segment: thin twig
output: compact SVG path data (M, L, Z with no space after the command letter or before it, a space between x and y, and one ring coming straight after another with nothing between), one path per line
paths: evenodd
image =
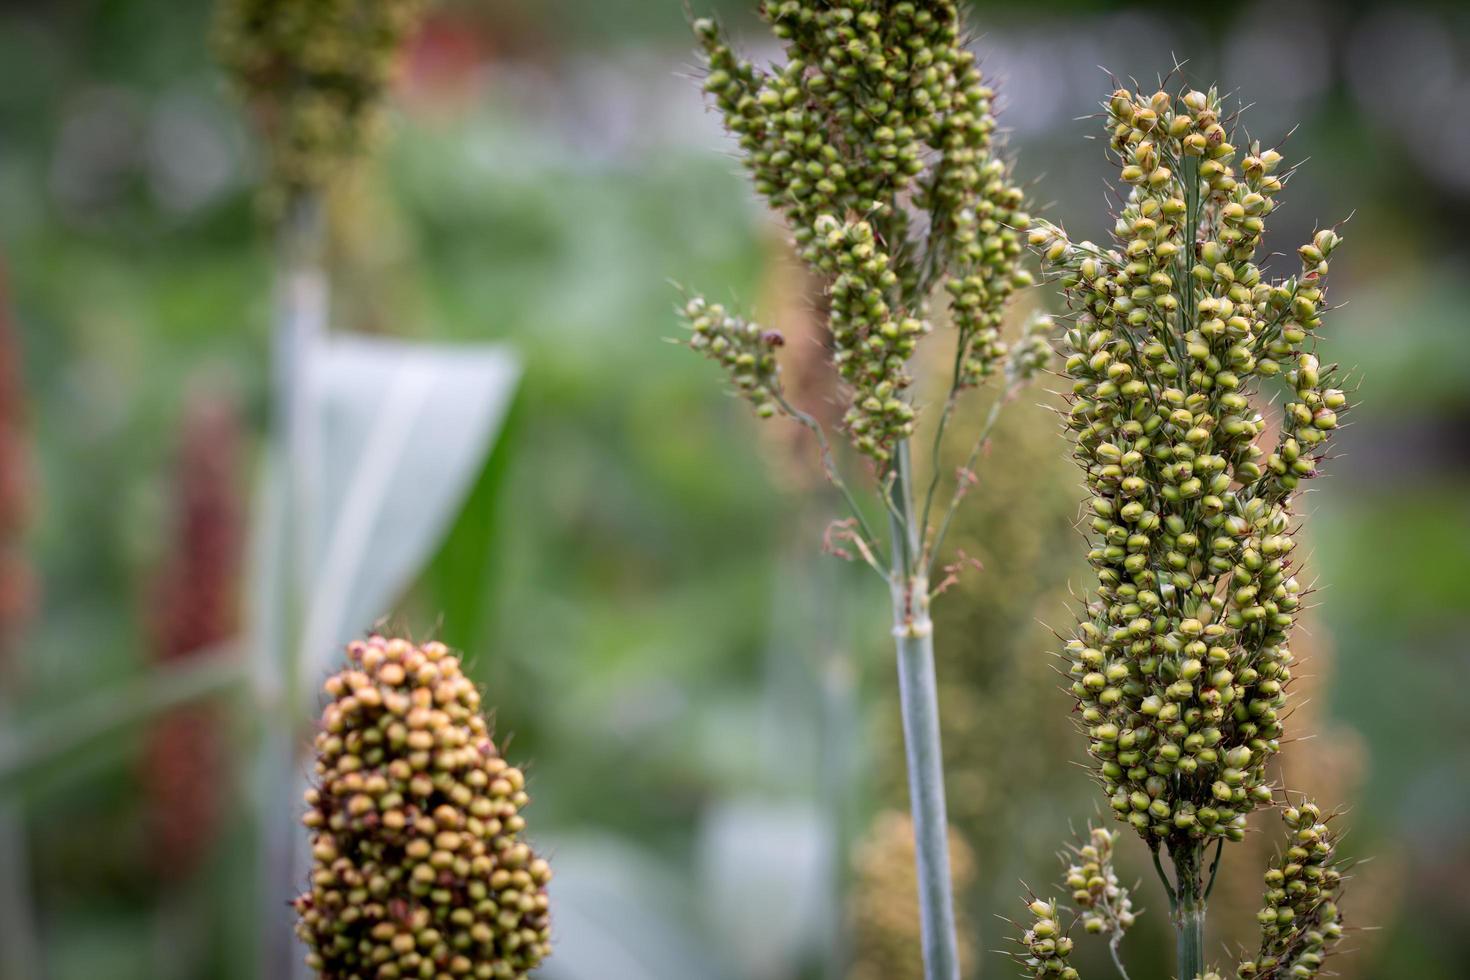
M968 342L965 331L959 331L949 390L937 424L931 450L930 462L932 471L919 524L922 533L927 534L933 501L939 484L942 469L941 460L942 443L949 422L953 414L960 394L964 355Z
M814 417L792 405L778 388L772 387L771 393L783 411L812 432L818 443L821 462L826 476L842 495L857 524L863 538L874 555L884 561L878 541L850 489L838 471L830 444L821 425Z
M972 472L998 420L1003 407L1014 398L1020 386L1012 383L993 403L986 420L961 472L966 473ZM925 576L931 574L960 502L970 486L962 476L949 503L938 531L929 549Z
M1109 948L1114 965L1123 980L1131 980L1121 957L1120 946L1123 935L1121 932L1116 932L1109 943Z
M1178 912L1178 896L1163 867L1160 859L1159 850L1156 844L1150 848L1154 867L1162 884L1165 888L1172 912Z
M1207 902L1212 892L1216 882L1217 875L1221 860L1223 850L1224 838L1222 837L1217 839L1217 843L1216 852L1211 866L1207 885L1203 895L1202 901Z

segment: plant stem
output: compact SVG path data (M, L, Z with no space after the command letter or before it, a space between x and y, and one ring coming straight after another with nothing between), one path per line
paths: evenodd
M1204 953L1204 928L1207 911L1203 892L1201 869L1204 847L1196 842L1178 851L1170 852L1174 860L1177 882L1177 903L1173 913L1177 942L1178 980L1195 980L1205 972Z
M996 397L963 468L960 472L959 479L938 529L929 545L925 569L926 577L932 574L941 552L942 547L960 503L969 489L966 482L972 478L980 455L984 450L1004 408L1020 388L1012 384ZM940 456L938 442L932 462L937 472Z
M303 958L297 954L288 901L298 883L296 873L298 792L298 724L306 678L301 677L301 625L313 571L315 488L319 455L310 357L326 332L327 286L322 257L325 233L322 201L316 193L304 193L292 201L279 232L273 375L275 397L271 461L282 469L279 485L284 491L279 512L279 548L272 548L273 572L266 581L271 594L260 599L272 611L260 648L263 669L256 672L261 714L266 726L259 748L258 824L261 840L263 931L259 976L276 979L304 974Z
M1179 971L1180 980L1195 980L1203 974L1205 968L1203 954L1203 937L1206 909L1203 904L1193 905L1182 904L1175 918Z
M926 980L959 980L959 967L947 835L947 822L933 646L933 625L929 613L928 581L921 567L921 538L913 514L912 466L906 441L897 447L896 476L891 485L890 525L892 533L891 592L900 684L899 688L915 846L921 922L922 948Z
M35 919L29 849L24 816L18 799L0 799L0 980L25 980L43 975L38 928ZM0 709L0 719L6 716Z

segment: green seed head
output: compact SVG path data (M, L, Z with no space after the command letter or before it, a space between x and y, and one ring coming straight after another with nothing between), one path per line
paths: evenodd
M1319 232L1300 252L1302 272L1281 282L1266 282L1255 262L1282 180L1275 172L1281 156L1256 144L1237 149L1215 91L1142 94L1119 90L1106 102L1109 143L1127 194L1108 245L1072 241L1058 226L1039 221L1028 239L1058 275L1075 317L1059 343L1073 403L1065 423L1091 495L1092 562L1098 579L1079 635L1094 658L1070 655L1074 685L1104 790L1130 804L1119 813L1147 840L1175 849L1213 838L1240 839L1248 812L1271 798L1265 767L1281 741L1290 674L1290 634L1300 605L1288 529L1302 481L1314 477L1348 402L1314 351L1329 257L1341 241L1334 231ZM1290 392L1274 437L1252 398L1261 378L1280 373ZM1125 766L1118 748L1126 738L1135 746Z
M1028 379L1046 360L1032 333L1010 360L1000 334L1003 307L1014 291L1032 282L1021 263L1023 229L1030 223L1023 194L994 144L993 91L985 84L973 55L962 47L959 6L953 1L893 4L881 14L865 3L769 0L760 9L786 51L786 62L762 71L736 54L714 21L699 19L692 25L706 62L705 91L736 138L756 187L786 220L800 255L827 284L834 364L852 392L844 422L857 449L886 469L896 443L912 435L915 425L906 366L920 338L930 331L929 296L943 284L959 344L956 384L971 387L1003 369L1014 380Z
M1337 902L1341 890L1343 874L1336 853L1336 836L1316 804L1307 801L1282 810L1289 845L1265 872L1265 902L1257 916L1263 938L1258 956L1241 963L1236 974L1241 978L1312 978L1320 975L1326 958L1343 936L1343 924Z
M400 47L417 23L423 0L221 0L216 16L215 35L217 54L250 108L266 143L269 174L268 199L278 205L297 192L322 187L330 177L368 148L379 125L380 104L395 67Z

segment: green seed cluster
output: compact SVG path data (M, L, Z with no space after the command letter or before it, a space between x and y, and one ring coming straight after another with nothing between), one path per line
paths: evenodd
M1028 904L1027 909L1033 921L1020 940L1025 950L1017 958L1034 978L1051 978L1055 980L1079 980L1079 972L1067 962L1075 943L1064 933L1058 919L1056 903L1036 898Z
M1342 938L1343 928L1337 903L1343 878L1335 856L1336 839L1316 805L1305 801L1299 806L1286 808L1282 815L1289 833L1289 846L1265 873L1265 905L1258 914L1263 940L1259 956L1240 965L1236 976L1242 980L1308 980L1321 974L1325 957Z
M1038 314L1029 319L1020 338L1008 351L1006 357L1006 376L1008 385L1029 382L1049 366L1053 355L1052 344L1056 329L1055 321L1050 315Z
M1017 230L1029 225L1024 192L1013 182L1006 162L990 153L995 120L992 111L993 91L986 87L970 52L961 52L956 70L961 75L962 103L946 120L942 138L943 154L928 185L920 190L919 203L934 215L932 231L954 263L954 272L946 283L953 322L959 332L963 353L962 378L967 387L977 385L990 376L1007 352L1001 337L1003 306L1015 290L1032 284L1031 276L1018 262L1024 244Z
M885 298L898 282L888 255L878 244L872 225L866 220L843 223L825 214L816 222L823 254L830 256L837 276L830 289L831 301L829 323L833 339L834 359L840 375L854 387L854 400L843 419L857 449L882 463L890 459L892 444L913 434L917 414L901 393L911 383L904 364L930 326L920 318L896 317Z
M328 700L316 740L318 786L308 792L305 824L311 830L314 861L310 891L297 899L298 934L311 950L306 961L326 980L424 980L524 978L549 953L548 866L519 838L526 822L519 812L528 802L523 774L499 756L480 710L480 693L461 671L459 660L438 642L418 647L404 640L375 636L348 646L349 666L324 684Z
M1120 91L1107 104L1111 144L1129 191L1109 248L1071 241L1060 228L1041 222L1029 238L1057 270L1076 317L1062 343L1072 395L1066 423L1091 494L1091 552L1099 584L1067 653L1083 726L1113 809L1151 843L1179 850L1213 838L1242 839L1247 812L1272 800L1264 766L1278 750L1293 655L1286 644L1302 599L1292 566L1293 493L1317 468L1347 401L1310 349L1324 298L1322 282L1339 237L1326 229L1300 250L1302 273L1280 282L1266 282L1254 261L1281 182L1278 153L1252 145L1238 166L1215 92L1143 96ZM1291 392L1273 448L1263 448L1267 424L1250 400L1261 378L1280 377Z
M297 191L319 188L337 171L366 148L377 125L380 102L389 83L399 49L416 24L423 0L221 0L215 28L219 57L254 112L267 144L271 196L282 200Z
M736 390L752 404L760 417L767 418L777 413L782 395L775 351L784 345L783 335L777 331L764 329L757 324L732 315L721 304L709 304L703 297L694 297L680 310L691 332L690 346L723 366Z
M928 331L927 294L944 280L960 345L961 384L976 384L1004 362L1005 348L999 337L1002 308L1014 290L1031 282L1019 263L1023 243L1016 229L1029 225L1023 196L993 148L992 90L985 86L972 54L961 47L959 7L953 0L765 0L760 11L786 49L786 62L763 72L735 53L714 21L702 18L693 25L709 68L704 87L738 141L756 187L787 220L801 257L829 279L837 367L854 391L845 421L857 448L883 466L891 459L893 445L915 431L905 363L919 337ZM916 231L916 211L928 220L927 231Z
M1064 880L1075 904L1081 911L1081 921L1088 934L1109 934L1120 935L1133 925L1136 919L1130 893L1119 882L1113 863L1113 854L1117 833L1099 827L1091 828L1087 843L1072 849L1074 860L1067 869Z

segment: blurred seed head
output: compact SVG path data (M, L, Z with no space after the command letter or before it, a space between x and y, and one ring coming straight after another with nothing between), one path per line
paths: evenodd
M211 648L235 636L238 631L245 506L240 494L242 435L238 406L228 395L201 389L187 402L174 472L169 552L152 588L150 615L153 657L161 662L180 661L209 652ZM179 709L158 720L149 732L141 775L145 786L148 829L152 862L165 878L184 878L198 868L220 831L229 755L221 720L213 706L199 705Z
M919 907L912 819L907 813L895 810L879 812L854 856L850 911L854 947L848 980L923 980L923 966L916 953L920 945ZM976 875L974 855L964 839L952 830L949 835L951 873L957 895L963 895L973 883ZM966 972L973 966L975 950L968 938L976 934L962 907L959 911L960 960Z
M381 123L381 104L397 63L399 50L418 22L423 0L220 0L215 23L215 45L221 62L230 74L253 115L265 143L268 172L267 203L277 210L298 192L322 188L337 171L348 165L370 146Z
M35 576L25 549L24 538L30 524L33 500L30 435L27 428L21 352L11 313L4 267L0 263L0 676L8 669L20 641L23 628L34 610L37 588Z

